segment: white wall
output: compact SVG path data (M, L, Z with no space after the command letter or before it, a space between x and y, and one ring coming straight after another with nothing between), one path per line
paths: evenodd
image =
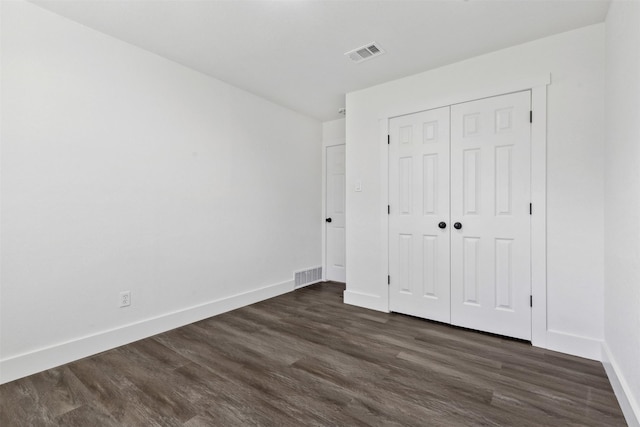
M455 99L490 88L551 73L551 81L547 93L547 308L548 347L593 358L599 358L603 329L603 177L604 25L598 24L503 50L356 92L347 94L347 257L348 261L346 301L380 310L388 309L386 277L386 258L383 248L387 216L381 177L386 164L381 164L381 152L387 148L380 135L384 125L379 119L393 115L417 111L435 100ZM354 182L361 179L364 191L356 193L352 190Z
M345 142L346 134L346 121L343 117L342 119L333 120L331 121L323 122L322 127L322 138L324 146L340 144Z
M320 265L321 153L321 123L24 2L2 2L2 34L1 293L0 340L1 378L5 381L260 299L293 289L293 271ZM119 291L132 291L132 307L118 308Z
M605 182L605 337L604 352L605 364L630 426L640 426L640 25L640 2L613 1L610 7L606 22L606 62L607 68L606 95Z

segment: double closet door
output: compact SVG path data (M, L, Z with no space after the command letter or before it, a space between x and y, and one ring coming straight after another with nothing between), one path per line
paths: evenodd
M390 310L464 327L527 340L531 340L530 273L530 90L450 106L390 119L389 170L389 240Z

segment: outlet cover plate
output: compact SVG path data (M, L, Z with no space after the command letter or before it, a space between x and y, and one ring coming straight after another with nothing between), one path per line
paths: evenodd
M124 292L120 292L119 299L119 305L122 309L122 307L126 307L131 305L131 292L129 291L122 291Z

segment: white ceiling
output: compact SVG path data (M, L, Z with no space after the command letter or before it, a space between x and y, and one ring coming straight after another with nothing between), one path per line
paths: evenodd
M604 21L610 0L461 0L417 1L389 0L385 1L241 0L212 1L168 0L32 0L36 4L87 26L165 57L285 106L323 121L339 118L337 110L343 106L346 93L535 39ZM379 57L357 64L350 61L343 53L375 40L387 53Z

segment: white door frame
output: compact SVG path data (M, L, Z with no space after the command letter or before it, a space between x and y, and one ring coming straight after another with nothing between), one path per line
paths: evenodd
M464 92L433 100L426 100L419 105L409 105L388 111L379 116L379 134L381 185L381 213L385 218L381 223L382 249L380 263L380 283L386 287L389 261L389 243L387 205L389 201L389 178L388 167L389 155L387 137L389 130L389 120L394 117L500 95L527 90L531 90L531 99L533 115L531 130L531 198L533 206L531 221L531 292L533 300L532 315L532 345L546 349L547 344L546 227L546 124L547 87L551 82L551 77L548 73L492 87L480 88L474 91ZM389 311L389 296L387 291L387 311Z
M326 183L327 178L326 173L326 155L328 147L337 146L346 144L346 135L345 138L339 139L333 139L329 141L323 141L322 148L322 208L322 217L321 221L322 231L321 239L322 249L322 280L324 281L328 280L326 275L327 269L326 242L327 224L324 219L327 218L326 203L327 192Z

